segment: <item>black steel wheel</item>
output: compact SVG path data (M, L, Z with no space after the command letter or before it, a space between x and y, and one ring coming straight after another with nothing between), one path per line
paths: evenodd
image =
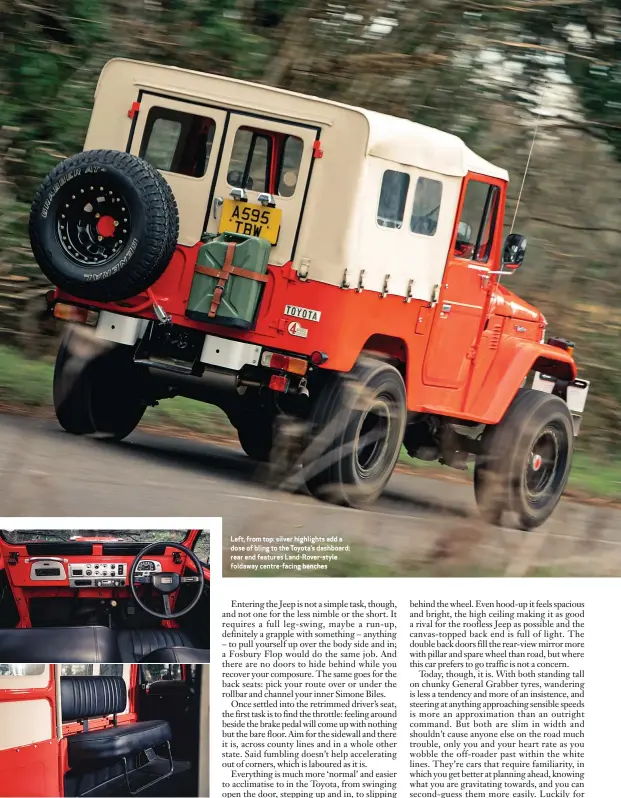
M362 357L349 375L334 375L323 388L311 415L309 442L302 459L303 472L308 489L316 498L353 507L368 505L377 499L391 476L398 458L405 431L407 409L405 386L400 372L391 365L370 357Z
M92 150L71 157L60 163L46 178L35 197L31 210L29 230L32 249L39 266L52 283L79 298L100 301L117 301L134 296L152 285L163 273L171 259L178 237L178 212L172 191L160 173L146 161L124 152Z
M481 451L476 460L474 479L475 496L483 518L496 525L502 524L506 511L515 515L518 528L530 529L541 525L551 514L560 500L570 474L573 454L573 422L567 405L558 397L530 389L521 389L498 424L486 428L481 443Z

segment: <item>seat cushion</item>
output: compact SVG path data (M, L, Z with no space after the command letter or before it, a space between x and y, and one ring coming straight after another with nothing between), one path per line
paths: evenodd
M0 662L39 663L115 663L121 661L116 632L104 626L85 626L83 627L55 627L0 630Z
M157 649L149 653L142 662L149 663L179 663L186 664L203 663L208 664L210 661L210 651L208 650L180 646L178 647L173 647Z
M172 736L168 722L160 720L151 720L111 727L103 730L82 732L67 737L69 767L75 769L87 769L124 756L129 756L150 748L170 741Z
M131 663L146 662L145 658L153 651L164 648L179 647L185 647L194 648L193 644L189 637L180 629L170 629L159 627L158 628L137 630L122 630L118 632L118 640L122 661Z
M124 711L127 701L127 691L124 679L116 676L62 676L61 681L61 695L62 717L64 722L119 713Z

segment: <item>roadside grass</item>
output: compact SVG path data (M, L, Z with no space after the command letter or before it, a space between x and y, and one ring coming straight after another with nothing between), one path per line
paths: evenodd
M27 359L15 348L0 344L0 403L15 411L22 411L37 408L47 413L51 412L53 369L53 360L49 358L38 360ZM164 401L156 407L147 409L142 425L207 435L217 438L235 439L235 433L224 413L220 409L181 397ZM597 459L592 455L578 451L575 456L568 491L579 497L586 496L621 503L621 460L601 457ZM472 464L465 473L442 466L436 462L428 462L410 459L403 448L399 461L407 470L427 476L441 476L460 481L470 481L472 473Z

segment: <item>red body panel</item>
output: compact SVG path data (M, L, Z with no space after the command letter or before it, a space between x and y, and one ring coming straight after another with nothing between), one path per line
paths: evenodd
M497 423L541 352L538 348L546 323L539 311L498 283L506 189L504 181L470 173L464 181L453 234L455 238L468 179L478 179L499 188L498 213L487 260L484 264L456 256L451 246L437 303L366 291L347 290L311 279L301 280L289 263L282 267L270 266L254 330L240 331L216 324L193 321L185 316L200 242L193 247L178 247L164 275L152 286L152 294L175 323L211 334L305 356L319 350L329 356L323 368L340 372L350 371L363 350L375 350L404 360L408 410L468 419L481 423ZM155 320L149 297L145 294L118 304L88 302L88 306ZM287 328L295 318L284 313L287 304L321 312L320 322L297 319L307 331L307 338L292 335ZM564 373L576 376L575 366L562 350L549 348L541 365L544 372L555 361L563 365ZM58 291L58 299L80 305L84 302Z
M0 689L0 713L3 704L11 701L42 700L49 702L50 710L49 738L41 742L0 751L0 796L31 796L35 797L46 796L51 798L64 795L62 761L60 741L56 737L55 729L56 715L56 701L54 675L56 666L50 665L50 680L45 687L26 689Z

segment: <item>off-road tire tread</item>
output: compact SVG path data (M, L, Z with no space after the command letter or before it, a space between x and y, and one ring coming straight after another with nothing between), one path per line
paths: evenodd
M147 289L162 275L174 253L179 231L179 220L177 206L172 190L161 174L149 163L125 152L106 150L88 150L71 157L58 164L43 181L32 204L29 222L29 232L33 254L43 272L53 284L81 298L105 302L122 300L136 295ZM95 164L112 167L123 173L133 184L144 205L149 234L140 259L131 261L131 267L113 275L109 280L98 281L85 285L63 278L49 263L49 258L41 243L38 221L42 204L55 183L63 176L75 168L88 166Z

